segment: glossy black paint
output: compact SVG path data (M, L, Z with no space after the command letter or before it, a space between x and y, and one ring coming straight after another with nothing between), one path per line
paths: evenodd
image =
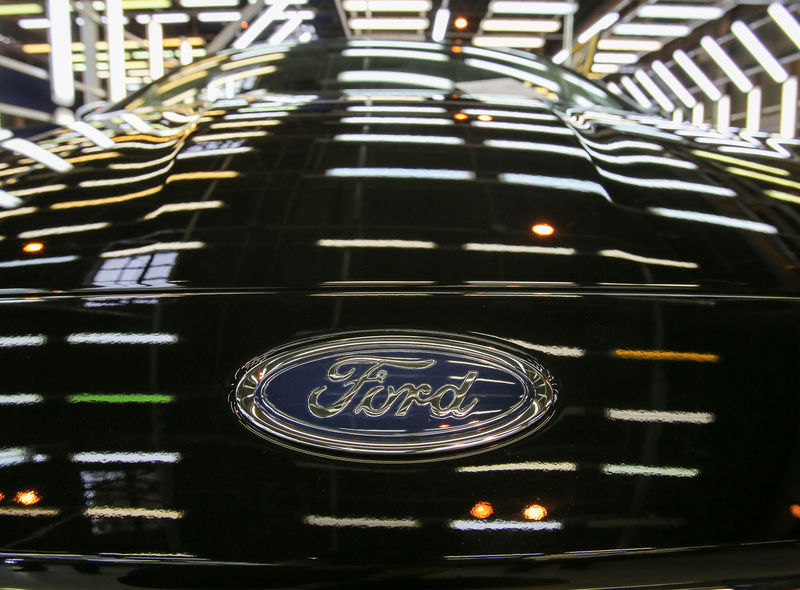
M796 576L798 521L791 508L800 502L797 377L798 307L798 163L793 142L719 134L628 112L543 102L509 105L498 99L420 93L385 100L327 93L314 98L271 97L283 114L264 127L212 127L253 104L214 106L193 122L160 121L166 137L117 126L112 151L60 134L39 139L73 145L58 154L75 166L65 174L28 166L24 158L6 157L2 189L25 200L19 207L0 211L0 357L3 369L0 441L0 548L10 559L0 581L18 587L63 581L64 564L96 565L123 583L151 587L203 587L255 587L316 582L334 573L346 582L425 580L426 572L490 572L471 587L585 586L590 578L569 569L579 563L612 585L734 583L764 578L767 559L779 585ZM560 410L543 432L472 457L419 465L367 465L310 457L265 442L244 429L227 406L235 371L257 354L310 335L398 328L489 335L538 358L560 381ZM439 108L412 117L448 122L347 122L373 106ZM416 135L450 138L443 143L340 139L353 134ZM239 582L194 573L192 560L235 569ZM523 508L536 502L549 513L538 525L522 518ZM411 178L364 177L371 170L416 169ZM494 516L478 522L469 511L479 501L492 502ZM42 500L28 508L12 501L23 490L36 490ZM423 170L469 172L459 179L423 178ZM111 557L148 554L153 569ZM48 571L22 579L13 569L37 564ZM664 216L664 210L703 213L702 221ZM217 139L202 136L255 131L265 135ZM536 222L555 228L550 238L530 232ZM197 146L232 151L198 158ZM660 550L688 547L714 548L669 555ZM78 225L92 228L55 234L50 229ZM21 246L35 240L44 248L30 255Z

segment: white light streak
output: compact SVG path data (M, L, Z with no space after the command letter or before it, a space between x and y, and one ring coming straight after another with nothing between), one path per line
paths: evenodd
M490 121L482 121L478 120L471 123L472 126L494 129L500 129L514 131L521 131L535 133L541 133L559 135L567 135L574 136L573 132L569 129L561 126L541 125L529 124L512 122Z
M190 242L171 242L157 243L146 246L105 252L101 254L101 258L112 258L124 256L131 256L163 251L184 250L199 249L204 248L206 243L198 241Z
M15 196L7 192L0 190L0 207L11 209L17 207L22 204L22 200ZM7 211L2 213L8 213Z
M534 85L538 86L555 93L560 93L561 89L560 84L554 81L532 73L527 72L523 70L509 66L505 66L497 63L473 58L468 58L463 61L467 66L491 72L499 76L508 76L515 79L529 82Z
M0 395L0 405L30 405L43 402L43 397L38 394L6 394L4 395Z
M269 8L258 16L233 43L233 47L237 49L243 49L249 46L267 27L271 23L283 15L286 8L290 3L290 0L276 0Z
M443 77L395 71L365 70L361 71L342 71L337 76L337 81L344 84L359 83L380 83L399 84L427 88L433 88L441 90L451 90L455 87L453 81Z
M740 68L736 64L717 42L711 36L704 36L701 40L700 44L705 50L719 66L732 82L738 87L741 92L746 93L750 92L753 88L753 84Z
M239 6L241 0L180 0L180 6L187 8L201 8L224 7L232 7Z
M599 256L618 258L640 263L681 268L694 269L699 268L697 264L693 262L679 261L675 260L646 257L619 250L609 249L611 250L602 250L598 252Z
M1 142L0 146L33 159L38 162L57 172L69 172L73 167L69 162L29 141L21 138L12 138Z
M369 134L341 134L333 137L334 141L353 142L363 142L370 143L374 142L381 143L385 142L390 143L415 143L428 144L451 145L463 145L466 141L460 137L437 136L409 135Z
M494 0L489 7L489 12L496 14L514 14L518 15L539 14L561 15L562 16L572 14L577 10L577 3L566 1L537 1L503 0Z
M398 18L357 18L351 18L348 25L354 30L363 30L384 31L393 30L416 31L426 30L429 26L429 22L427 18L418 17Z
M771 225L765 223L698 212L697 211L681 210L657 207L649 207L648 212L661 216L718 225L770 234L775 234L779 233L777 228Z
M75 92L72 65L72 37L71 33L72 23L70 12L70 4L62 0L47 0L47 14L51 24L48 28L48 37L51 49L49 53L52 98L55 104L69 107L75 103Z
M35 258L19 260L4 261L0 262L0 268L7 268L27 266L53 264L71 262L77 260L78 256L70 255L71 256L66 256L42 258Z
M359 178L387 178L410 179L443 180L475 180L475 172L463 170L400 168L334 168L326 171L324 175L332 177Z
M532 343L527 341L509 338L504 339L514 344L531 350L535 350L549 355L574 358L579 358L584 356L586 352L583 348L576 347L553 345L544 345Z
M382 528L419 528L421 524L418 520L407 518L398 519L382 518L360 517L340 517L313 515L309 515L303 518L305 524L313 526L332 527Z
M786 138L794 138L796 134L798 95L798 76L791 76L782 84L781 95L780 130L781 137Z
M566 177L557 177L511 173L502 173L497 176L501 182L539 187L551 190L565 190L597 194L603 197L611 203L611 198L603 186L596 182Z
M704 183L700 183L664 178L646 178L634 177L611 172L601 168L597 168L598 172L605 177L622 183L635 185L640 187L644 186L653 189L688 191L723 197L736 197L737 193L729 188Z
M634 75L636 79L666 112L670 113L675 110L675 106L666 95L645 72L641 70L637 70Z
M60 515L60 509L49 508L29 507L2 507L0 510L0 516L36 517L52 517Z
M695 107L697 103L696 99L691 94L662 62L658 60L654 60L651 66L654 71L686 107L690 109Z
M731 114L731 100L729 95L724 95L717 103L717 117L716 126L720 131L724 131L730 128Z
M649 108L653 106L652 102L647 97L629 76L622 76L620 81L623 86L634 99L638 103L645 108Z
M677 50L673 53L673 57L677 63L712 101L716 102L721 99L722 94L705 74L685 52L681 50Z
M782 3L775 2L768 7L767 12L793 42L800 48L800 25L794 17Z
M199 202L175 203L162 206L143 217L146 220L153 219L165 213L184 211L192 211L214 209L222 208L224 205L223 201L201 201Z
M654 52L660 50L663 46L662 42L655 40L625 39L603 39L599 40L597 49L601 51L637 51Z
M601 466L601 470L608 475L653 476L676 477L696 477L699 473L699 469L693 468L669 467L648 466L642 465L616 464L605 464Z
M307 11L298 11L290 13L287 11L288 19L268 38L267 43L270 45L277 45L283 43L302 23L308 14L314 14Z
M563 64L567 59L570 55L569 49L561 49L552 57L552 61L557 64Z
M342 56L347 57L361 58L365 57L386 58L393 58L409 60L418 60L425 61L446 62L450 60L449 56L439 52L415 50L405 50L386 48L349 48L342 51Z
M500 117L524 119L530 120L551 121L557 121L558 117L549 113L531 113L519 111L491 110L489 109L461 109L464 114L477 116L482 115L488 115L492 117Z
M113 148L116 144L112 140L99 130L90 124L82 121L75 121L68 124L67 127L84 136L98 146L107 149Z
M250 152L254 150L252 147L236 147L234 148L227 148L211 149L195 150L183 152L177 155L177 159L185 159L203 157L207 157L227 155L232 155Z
M552 153L562 155L579 157L585 159L591 159L584 149L572 147L534 142L488 139L483 142L484 146L505 149L515 149L539 152Z
M4 336L0 336L0 348L24 347L35 346L44 346L47 342L47 336L40 334L36 335Z
M217 12L198 12L197 17L198 21L203 22L233 22L241 20L241 13L237 11L219 11Z
M469 251L504 253L539 254L552 255L576 255L576 250L572 248L535 246L514 245L483 243L466 243L462 245L462 249Z
M113 177L104 179L83 181L79 183L80 187L85 188L103 186L115 186L121 184L125 184L138 182L166 174L171 169L175 162L169 162L165 167L140 175L128 177Z
M376 12L428 12L431 8L431 0L344 0L343 5L344 10L350 12L365 12L369 11Z
M636 54L628 52L623 53L617 52L596 52L593 59L595 64L632 64L638 62L639 58Z
M134 333L104 332L98 333L92 332L90 333L74 333L69 335L66 340L68 344L98 344L105 345L128 344L155 344L160 345L177 343L179 337L175 334L163 333Z
M122 0L106 0L106 37L108 44L109 82L108 89L108 97L111 102L117 102L126 96L124 56L124 28Z
M18 237L24 239L29 239L53 235L58 235L102 229L111 225L107 222L100 222L96 223L69 226L62 226L25 231L19 234Z
M502 472L515 471L562 471L569 472L577 470L577 464L572 462L523 462L519 463L513 463L486 465L459 467L456 468L456 472L469 473Z
M434 249L438 247L436 242L411 240L389 239L321 239L316 242L316 245L322 247L345 248L355 247L360 248L389 248L412 249Z
M758 132L760 129L760 123L762 107L762 91L761 87L755 87L747 94L747 110L745 127L748 132Z
M445 39L450 17L450 11L446 8L439 8L436 13L432 29L431 36L432 40L436 42L441 42Z
M17 21L17 23L21 28L29 30L44 29L49 28L50 24L50 20L47 18L25 18Z
M684 37L692 30L688 25L670 24L632 23L618 24L614 29L614 34L621 35L663 37Z
M440 114L448 112L445 108L441 107L419 106L395 106L373 105L357 105L346 108L348 112L391 113L417 113Z
M605 15L589 27L577 37L577 42L580 44L584 44L596 35L606 30L619 20L620 16L619 13L613 12Z
M654 423L685 424L709 424L715 422L715 415L712 413L700 412L692 412L648 410L638 409L631 410L613 409L606 409L605 414L609 420Z
M135 508L113 507L91 507L84 510L84 515L93 518L136 518L159 519L166 519L175 520L183 517L183 512L174 510L160 509Z
M142 451L138 452L86 452L76 453L71 455L71 461L77 463L127 463L131 464L138 463L178 463L181 459L181 454L176 452L149 452Z
M544 19L517 19L485 18L481 23L482 30L489 32L505 32L554 33L561 29L561 22L558 20Z
M467 531L490 531L509 530L532 531L548 531L559 530L563 528L563 524L558 521L514 521L494 520L490 521L474 520L453 520L449 522L449 527L456 530Z
M693 125L701 126L704 122L705 116L705 108L703 103L698 103L692 110L691 117Z
M147 26L149 70L151 80L157 80L164 75L163 34L163 27L159 22L152 20Z
M343 117L339 122L347 124L359 124L363 125L380 124L419 125L428 125L445 126L454 124L453 119L412 117L386 117L364 116L356 116L354 117Z
M755 58L773 80L778 83L783 83L788 79L789 75L783 67L769 51L753 32L741 21L735 21L731 26L731 31Z
M642 5L638 11L638 15L643 18L685 19L690 20L714 20L720 18L724 13L724 9L717 6L702 6L682 4L659 4Z

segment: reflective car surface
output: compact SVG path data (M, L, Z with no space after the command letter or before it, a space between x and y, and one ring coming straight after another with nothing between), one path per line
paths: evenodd
M123 103L30 141L5 139L0 157L0 519L1 585L17 588L83 587L228 588L404 586L447 588L796 585L800 577L800 442L798 394L800 174L797 142L756 133L722 132L645 114L574 73L521 53L423 43L356 41L307 46L263 47L216 56L168 75ZM454 443L465 433L487 433L493 410L513 424L520 403L541 403L541 417L506 436L481 438L473 447ZM243 402L281 414L283 431L242 416ZM444 444L418 462L406 452L422 439ZM327 350L352 345L348 365ZM340 447L329 453L321 440L333 432ZM356 450L366 430L374 455Z

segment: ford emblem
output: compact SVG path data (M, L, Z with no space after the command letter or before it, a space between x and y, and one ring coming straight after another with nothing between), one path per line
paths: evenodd
M545 424L556 399L555 381L548 371L530 356L499 341L483 337L438 333L396 331L347 333L292 343L258 356L239 371L230 403L243 424L259 436L295 449L333 457L377 461L413 461L475 451L526 435Z

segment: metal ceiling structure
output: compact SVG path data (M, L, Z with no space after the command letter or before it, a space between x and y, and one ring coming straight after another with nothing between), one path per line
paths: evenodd
M702 2L698 0L537 0L37 0L0 3L0 76L11 82L0 93L0 115L4 126L20 126L30 121L68 121L80 114L82 105L98 100L117 100L173 68L229 47L245 47L253 43L305 42L330 38L432 40L492 47L514 47L551 58L608 83L611 89L678 120L777 133L785 137L796 137L800 46L800 2L759 0ZM50 98L38 96L46 85L50 88Z

